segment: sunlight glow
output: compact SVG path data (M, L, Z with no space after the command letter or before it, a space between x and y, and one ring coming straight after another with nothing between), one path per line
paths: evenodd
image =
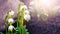
M35 10L36 13L37 13L37 18L39 19L41 15L45 15L46 17L48 17L48 16L56 16L57 10L60 9L58 8L58 5L56 5L57 4L57 1L56 0L33 0L33 1L31 1L30 6ZM41 18L45 19L44 17ZM47 18L46 19L47 20ZM57 7L56 7L57 6Z

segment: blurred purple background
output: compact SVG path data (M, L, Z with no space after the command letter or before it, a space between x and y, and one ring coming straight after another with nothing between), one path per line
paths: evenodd
M45 15L41 15L40 19L42 20L38 21L37 14L35 11L37 10L36 9L32 10L31 10L30 14L31 12L31 20L27 23L27 27L30 33L31 34L60 34L60 8L58 12L57 10L57 13L53 16L49 14L48 18L47 16L48 20L47 21L43 21L43 19L41 18L45 17ZM18 2L22 2L21 1L25 3L25 6L26 4L29 8L29 3L33 0L0 0L0 31L4 31L5 30L4 23L3 21L5 20L3 20L5 15L6 15L8 9L11 9L15 11L16 14L18 4L20 3ZM54 2L54 1L56 2L51 4L53 5L48 7L47 6L43 8L46 8L46 10L51 11L51 8L54 6L60 6L60 0L50 0ZM33 4L32 6L34 6ZM15 15L14 16L15 18Z

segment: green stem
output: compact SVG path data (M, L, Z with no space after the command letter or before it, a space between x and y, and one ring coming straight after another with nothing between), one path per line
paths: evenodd
M13 34L13 31L10 32Z
M6 19L5 17L4 24L5 22L6 33L7 34L7 28Z
M18 26L18 21L17 23L17 28Z

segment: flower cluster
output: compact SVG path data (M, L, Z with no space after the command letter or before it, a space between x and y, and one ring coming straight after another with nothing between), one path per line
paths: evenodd
M9 25L8 30L12 31L14 28L15 27L11 24L14 23L14 20L11 18L9 19L8 20Z
M8 23L9 25L8 30L12 31L14 28L14 26L12 25L14 22L13 18L9 17L11 18L8 18ZM13 16L14 15L14 11L11 10L8 14L9 16Z
M23 8L24 10L25 8L24 13L24 19L27 21L29 21L31 18L29 11L27 10L27 6L25 5L23 5L21 6L20 7L21 12Z
M29 21L31 19L30 12L29 13L28 9L26 5L23 5L19 4L18 7L17 17L16 18L18 19L15 20L16 22L15 23L17 23L15 28L13 25L14 24L14 20L12 17L14 15L14 11L13 10L9 10L5 18L5 23L7 19L8 23L9 27L8 25L8 32L6 27L6 31L7 33L5 34L10 34L8 33L12 34L19 34L17 33L21 34L29 34L28 30L26 28L23 23L25 22L23 22L24 20ZM13 29L15 32L13 33ZM17 32L17 31L18 31L19 32Z

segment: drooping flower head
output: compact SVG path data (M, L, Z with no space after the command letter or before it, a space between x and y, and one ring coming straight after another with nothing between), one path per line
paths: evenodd
M14 23L14 20L11 18L9 18L8 21L10 24L11 22Z
M10 16L14 15L14 11L12 9L9 13Z
M26 5L22 5L21 7L20 5L20 10L25 9L27 9L27 6Z
M28 10L23 11L26 13L23 14L27 15L25 14L30 14Z
M8 30L12 31L14 28L14 26L10 25L8 28Z
M27 21L28 21L32 18L31 17L28 13L27 15L24 15L24 19Z

